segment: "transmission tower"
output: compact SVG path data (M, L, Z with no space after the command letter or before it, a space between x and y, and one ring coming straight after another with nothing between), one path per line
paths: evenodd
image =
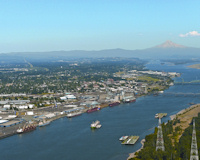
M198 151L197 143L196 136L195 124L195 120L193 118L193 127L192 140L191 147L190 160L199 160Z
M162 130L161 122L161 118L159 118L159 122L157 136L156 147L156 151L160 150L159 149L163 151L165 150L163 137Z

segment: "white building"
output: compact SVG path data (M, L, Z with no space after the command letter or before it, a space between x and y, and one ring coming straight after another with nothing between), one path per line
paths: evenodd
M3 106L3 108L8 109L10 109L10 105L7 105L7 104Z
M34 106L34 104L29 104L28 106L31 110Z
M73 99L77 99L75 98L77 97L71 94L69 94L59 98L62 100Z
M20 109L28 109L28 106L25 105L21 105L16 108Z
M28 115L34 115L34 112L33 111L29 111L25 114Z

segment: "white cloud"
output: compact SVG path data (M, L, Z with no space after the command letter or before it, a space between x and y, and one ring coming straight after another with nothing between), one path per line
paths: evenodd
M193 31L189 32L185 34L180 34L179 37L187 37L200 36L200 32L199 34L197 31Z

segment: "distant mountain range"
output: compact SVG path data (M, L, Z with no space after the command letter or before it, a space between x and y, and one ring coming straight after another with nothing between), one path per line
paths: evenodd
M173 41L168 40L167 41L160 45L155 46L154 48L166 48L164 49L169 48L188 48L185 46L181 45L171 42Z
M200 58L200 48L196 48L188 47L174 43L171 41L167 41L162 44L154 47L141 50L135 50L115 49L111 49L96 51L72 50L74 51L62 51L40 52L24 52L4 53L0 54L0 63L6 63L11 61L16 62L24 62L24 60L33 61L58 61L67 60L75 58L84 58L89 57L87 58L108 57L129 57L145 59L175 59Z

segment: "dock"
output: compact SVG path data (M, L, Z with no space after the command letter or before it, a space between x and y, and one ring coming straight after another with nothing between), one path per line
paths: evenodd
M162 118L168 115L166 114L168 113L157 113L156 115L155 113L155 118Z
M0 134L0 139L1 139L12 136L18 133L15 131L11 132L13 133L4 134Z
M121 144L130 145L134 145L137 141L139 138L139 136L127 136L129 137L124 140L124 142L123 140Z
M20 120L11 120L13 121L9 121L5 123L1 124L0 123L0 127L8 127L22 123L22 121Z

